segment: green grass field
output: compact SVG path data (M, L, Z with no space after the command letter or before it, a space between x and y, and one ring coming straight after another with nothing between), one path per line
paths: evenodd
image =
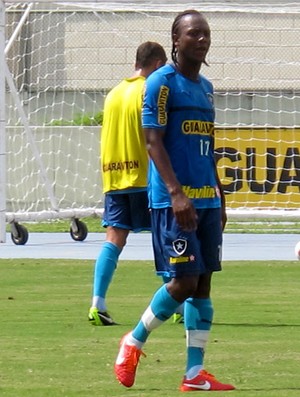
M0 336L0 397L7 397L151 397L169 397L183 394L177 390L185 368L185 341L183 325L174 325L170 321L152 333L145 347L146 358L141 359L135 385L128 390L116 382L113 372L113 366L121 336L132 328L148 303L153 292L160 284L160 279L155 276L152 262L121 262L109 291L108 301L111 314L122 325L114 327L94 327L87 323L87 314L90 302L93 267L93 261L55 260L0 260L0 311L1 315ZM206 369L222 380L236 385L237 391L211 393L220 397L231 395L239 397L283 397L300 395L300 321L298 304L300 300L299 262L246 262L223 262L224 271L214 276L212 293L215 309L214 325L206 355Z

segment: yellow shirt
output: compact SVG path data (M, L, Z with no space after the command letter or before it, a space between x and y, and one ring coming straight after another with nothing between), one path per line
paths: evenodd
M125 79L110 91L105 100L104 109L103 123L101 135L101 166L103 181L103 193L131 188L146 188L147 182L148 158L144 136L141 124L141 116L142 100L144 89L145 78L140 76L132 78Z

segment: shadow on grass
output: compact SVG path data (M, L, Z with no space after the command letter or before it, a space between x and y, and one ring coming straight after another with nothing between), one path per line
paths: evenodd
M254 324L252 323L224 323L216 322L218 323L213 323L214 326L225 326L244 327L261 327L272 328L291 327L300 327L300 324L279 324L261 323Z
M231 392L233 392L237 391L244 392L263 392L278 391L282 392L283 388L281 387L269 387L261 388L241 388L237 387L236 389ZM298 387L284 387L284 390L287 391L291 391L300 390L300 388Z

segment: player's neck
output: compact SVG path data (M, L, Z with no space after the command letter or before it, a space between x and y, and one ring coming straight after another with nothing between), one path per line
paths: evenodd
M198 81L199 79L199 75L201 67L201 63L197 64L193 63L194 64L189 63L185 63L183 62L181 63L177 63L175 66L179 73L191 80Z
M146 77L144 73L143 69L139 68L141 69L136 69L132 77L132 78L141 77Z

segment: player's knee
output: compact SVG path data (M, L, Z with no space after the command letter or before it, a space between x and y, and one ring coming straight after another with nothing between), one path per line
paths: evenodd
M199 280L197 288L197 289L194 296L198 298L205 299L210 297L211 285L211 274L204 274L199 277Z
M188 277L174 278L169 284L169 291L173 297L179 301L183 301L189 297L194 295L197 290L198 282L198 277L196 276L190 276Z

